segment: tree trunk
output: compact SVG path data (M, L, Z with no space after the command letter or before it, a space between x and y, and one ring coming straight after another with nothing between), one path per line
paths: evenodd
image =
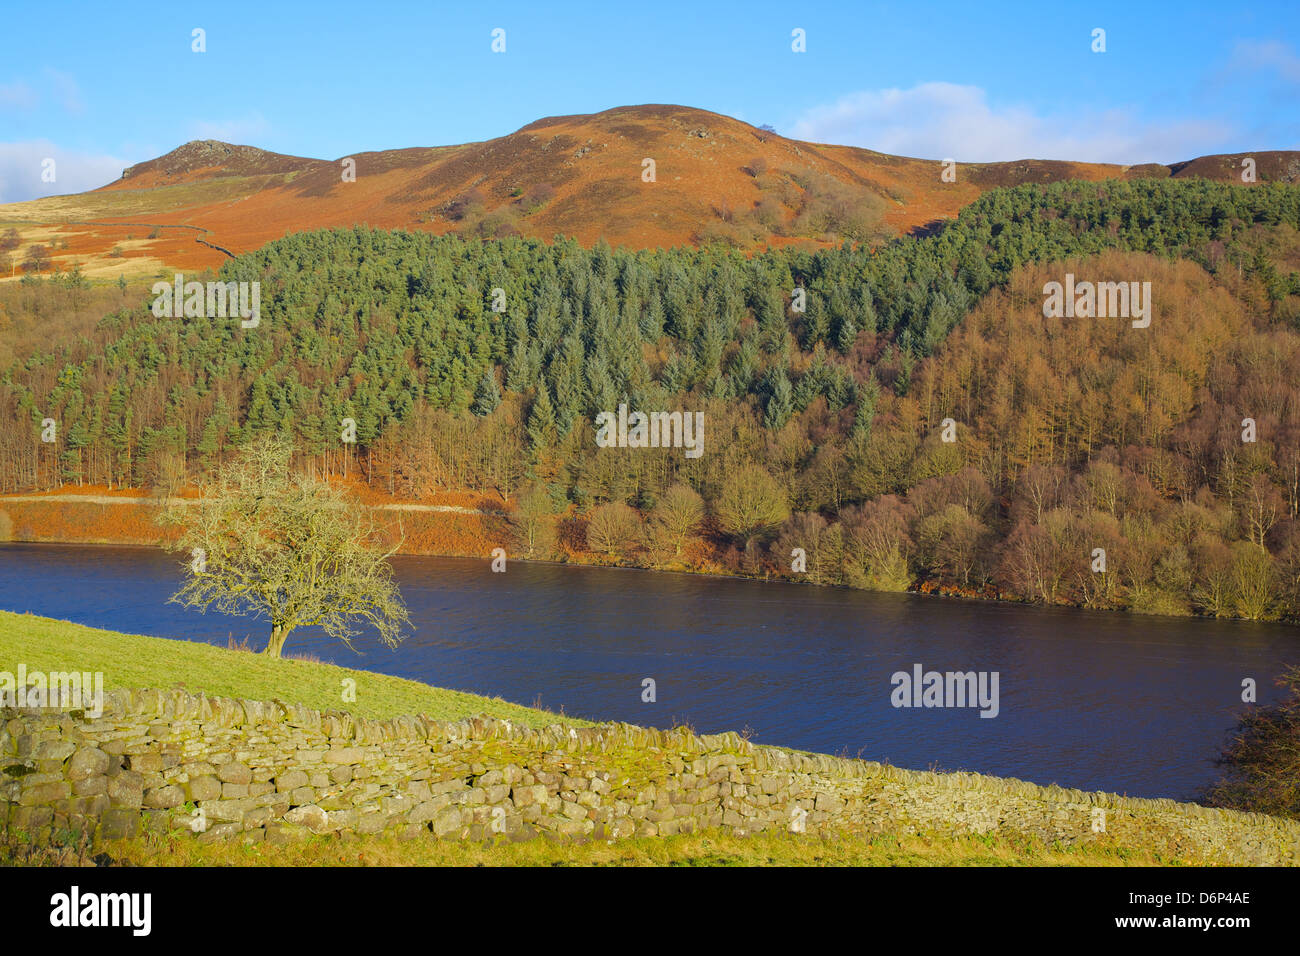
M264 652L267 656L277 659L281 658L281 652L287 638L288 630L281 624L277 624L272 627L271 634L266 648Z

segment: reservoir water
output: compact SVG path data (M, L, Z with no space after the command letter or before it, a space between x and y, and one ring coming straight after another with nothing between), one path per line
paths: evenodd
M1140 616L865 592L736 579L512 562L505 573L492 573L486 560L399 557L393 567L416 630L394 651L362 637L356 654L317 631L291 633L286 653L310 653L326 661L530 704L582 717L665 727L683 721L700 733L749 729L755 741L887 762L913 769L968 770L1090 790L1189 800L1219 776L1213 761L1241 709L1242 680L1255 679L1261 703L1279 699L1273 680L1286 664L1300 663L1300 630L1285 625ZM166 602L180 584L179 556L152 549L96 546L0 544L0 609L31 613L132 633L263 647L269 625L262 621L200 613ZM978 708L897 708L891 705L893 673L926 670L998 672L998 716L981 719ZM645 678L655 680L656 702L642 702Z

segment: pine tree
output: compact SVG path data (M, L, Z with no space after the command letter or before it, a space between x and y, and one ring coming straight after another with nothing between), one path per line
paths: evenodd
M774 366L765 377L764 387L767 397L765 405L763 422L765 427L772 430L779 430L787 423L793 413L792 387L788 377L783 369Z
M858 330L851 315L846 313L840 317L835 334L835 347L842 353L847 354L852 348L857 336Z
M554 407L547 387L543 384L539 388L531 408L526 428L534 452L552 445L556 438L556 421Z
M485 370L477 388L472 408L473 413L480 417L485 417L493 413L501 402L501 393L493 370L489 368Z

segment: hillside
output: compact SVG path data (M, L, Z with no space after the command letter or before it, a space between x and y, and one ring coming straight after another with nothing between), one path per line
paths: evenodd
M459 720L485 714L540 728L561 720L576 726L591 726L585 720L469 693L436 687L411 680L311 659L272 659L247 649L221 648L200 642L120 633L32 615L0 611L0 671L15 672L20 661L33 673L98 672L104 675L106 691L141 686L227 696L254 694L324 710L343 709L360 717L386 719L405 714L424 714L435 719ZM348 679L355 681L357 700L342 708L339 689Z
M39 340L0 376L0 491L27 492L68 484L173 489L212 473L254 435L276 429L294 436L301 468L362 481L396 501L419 502L449 491L501 497L516 555L688 569L788 574L791 549L807 551L806 581L890 589L913 587L1158 613L1300 619L1300 398L1300 187L1272 183L1248 190L1196 178L1025 185L987 193L934 234L869 248L779 249L752 256L717 246L646 251L512 238L491 242L358 228L295 234L227 264L224 278L261 281L266 322L247 332L230 321L153 316L146 299L127 298L88 333ZM1068 274L1151 285L1155 311L1149 329L1126 321L1044 319L1044 288ZM594 441L596 415L618 408L698 411L708 423L702 456L671 448L603 449ZM87 291L68 277L13 287L13 306L35 317L58 316ZM77 520L62 500L14 505L11 531L40 539ZM481 555L482 538L430 522L420 546ZM1087 556L1100 546L1113 558L1104 574L1091 571ZM121 510L84 526L107 531L130 516ZM343 419L355 422L355 445L339 438ZM493 288L505 293L506 312L492 312ZM1243 419L1252 419L1255 441L1242 441ZM37 441L47 418L58 433ZM939 436L951 418L954 441Z
M959 164L956 182L942 182L939 161L892 156L864 149L794 141L712 112L666 104L621 107L590 115L549 117L492 140L454 146L363 152L328 160L289 156L212 141L193 142L124 171L122 179L87 193L0 206L0 224L18 223L24 245L16 256L21 263L34 243L52 244L51 266L67 268L77 261L90 276L147 275L173 268L219 267L229 254L246 253L290 232L363 223L375 227L488 236L571 237L588 247L602 237L612 245L643 249L719 240L746 250L795 244L817 249L846 238L873 241L934 227L992 188L1070 180L1197 177L1240 183L1240 156L1211 156L1167 166L1149 164L1132 167L1030 159L988 164ZM1300 180L1300 152L1254 152L1259 182ZM356 182L343 182L341 160L355 159ZM643 159L655 160L656 182L642 182Z

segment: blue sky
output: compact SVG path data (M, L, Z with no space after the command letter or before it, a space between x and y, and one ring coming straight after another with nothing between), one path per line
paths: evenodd
M367 150L467 142L503 135L543 116L590 112L636 103L680 103L720 112L800 138L917 156L975 161L1050 158L1126 163L1171 162L1209 153L1300 147L1300 3L1291 2L1079 3L765 3L510 3L298 2L152 3L96 0L92 3L11 4L0 39L0 202L78 191L116 179L125 166L166 152L191 139L214 138L328 160ZM57 159L57 182L41 183L41 159ZM191 30L205 29L207 52L191 52ZM493 54L491 31L505 29L506 52ZM806 31L806 53L790 49L795 27ZM1095 28L1105 29L1106 52L1091 52Z

